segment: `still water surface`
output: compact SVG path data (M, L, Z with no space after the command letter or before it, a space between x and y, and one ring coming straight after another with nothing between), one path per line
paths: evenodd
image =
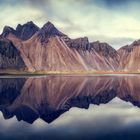
M140 76L134 75L129 75L109 76L51 76L29 77L0 77L0 82L0 140L11 140L15 139L19 140L27 140L31 139L38 140L49 140L53 139L68 140L112 140L121 140L140 139Z

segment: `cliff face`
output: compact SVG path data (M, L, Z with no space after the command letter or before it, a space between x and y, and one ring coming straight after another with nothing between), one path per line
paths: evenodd
M102 43L98 41L91 43L91 47L102 57L107 61L107 63L111 65L115 72L116 71L120 69L118 69L119 65L120 57L117 51L112 47L108 44L106 43Z
M66 37L64 39L66 43L70 48L74 49L78 50L77 51L82 57L89 69L90 70L95 69L93 70L106 71L113 71L117 70L119 63L119 56L116 50L112 48L109 44L105 43L98 42L100 41L90 43L87 37L75 39L70 39Z
M80 49L84 51L90 51L90 44L87 37L79 38L75 39L71 39L66 36L63 38L63 39L70 48L73 48L79 50Z
M0 59L1 68L6 69L22 69L24 68L32 72L36 71L59 72L81 72L112 71L139 71L140 69L139 63L140 57L140 51L139 47L140 45L140 41L136 41L130 45L123 47L117 51L110 46L110 45L106 43L102 43L98 41L90 43L87 37L72 39L58 30L51 22L47 22L42 28L37 27L33 22L29 22L21 26L20 24L14 29L10 27L6 26L3 31L1 38L9 40L12 45L6 45L8 46L13 46L8 48L10 52L16 52L11 60L10 55L6 54L6 59L2 56ZM3 44L1 42L1 52L5 51Z
M1 37L0 42L0 69L13 69L22 70L20 69L24 70L25 66L26 67L24 63L22 57L21 59L20 53L16 48L11 41L7 39L2 39Z
M118 54L120 55L120 65L119 65L121 70L124 71L140 71L140 63L139 65L140 57L140 40L139 40L137 41L136 41L129 45L127 45L123 47L118 50Z

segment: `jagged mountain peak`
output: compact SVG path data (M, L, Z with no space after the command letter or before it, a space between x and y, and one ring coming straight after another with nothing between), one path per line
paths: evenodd
M3 29L3 31L1 35L2 37L6 37L9 33L11 33L15 34L15 30L11 27L9 26L5 26Z
M137 40L135 41L129 45L126 45L122 47L118 50L119 55L121 59L120 60L120 67L122 70L129 71L135 71L133 72L138 71L139 73L140 67L139 63L140 57L140 40Z
M66 37L66 39L64 39L67 45L71 48L79 49L86 50L90 50L90 44L88 38L89 37L84 37L73 39L69 39L71 38Z
M77 42L79 42L89 43L89 41L88 37L84 36L86 37L81 37L74 39L70 39Z
M134 48L139 47L140 47L140 39L136 40L129 45L126 45L120 48L118 51L122 50L126 50L127 52L131 52Z
M90 43L92 49L93 48L96 52L101 53L103 53L101 54L105 56L105 57L109 56L113 57L112 58L117 56L117 51L111 46L107 43L98 41Z
M53 24L49 21L45 23L41 29L42 30L48 31L53 30L55 30L59 32L58 29L53 25L55 24Z
M43 27L39 30L39 34L38 34L41 38L41 42L47 41L49 37L56 36L66 36L61 32L49 21L47 23L43 25Z
M32 22L34 21L30 21L22 25L20 24L17 25L16 30L17 31L21 29L22 28L30 28L28 27L33 28L37 28L35 29L39 30L39 27Z
M112 48L109 44L105 42L101 42L97 40L98 41L92 42L91 43L91 44L95 44L104 46ZM114 47L113 49L115 50Z
M31 21L29 22L28 22L22 25L20 24L17 25L16 30L16 36L21 39L24 40L26 40L33 36L39 29L40 28Z
M45 23L42 28L49 27L47 26L54 27L55 27L53 23L49 21Z
M8 26L5 26L3 30L2 35L3 37L7 37L9 34L10 33L14 34L16 37L21 39L22 40L26 40L33 36L33 34L35 34L39 29L39 27L35 25L31 20L30 22L28 22L22 25L20 24L18 24L15 30L12 28Z
M130 45L136 46L139 46L140 44L140 39L139 39L135 41Z

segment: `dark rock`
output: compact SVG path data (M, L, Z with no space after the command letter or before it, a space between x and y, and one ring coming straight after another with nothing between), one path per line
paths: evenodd
M98 41L90 43L89 42L87 37L74 39L71 39L67 37L64 37L63 39L70 48L74 48L78 50L79 49L81 49L85 51L91 51L91 49L94 50L99 54L103 55L105 57L109 57L107 56L113 57L111 58L117 57L117 51L112 47L108 44L106 43L102 43Z
M135 41L130 45L132 46L136 46L140 45L140 39Z
M16 34L16 31L12 28L8 26L5 26L1 35L2 37L6 37L9 33Z
M27 24L22 25L18 24L19 25L15 28L17 29L15 30L12 28L8 26L5 26L2 33L2 37L8 37L6 36L10 33L14 34L17 38L24 40L26 40L32 37L39 29L39 27L38 27L31 21L29 22L25 23Z
M43 42L47 42L48 40L48 38L57 36L61 37L62 36L66 36L58 30L51 22L47 22L39 31L38 35L41 39L42 44Z
M16 36L21 39L24 40L26 40L32 37L32 35L33 35L39 30L39 26L38 28L32 21L28 22L26 24L22 25L18 24L18 26L16 28Z
M14 111L13 113L16 117L18 121L21 121L22 120L31 124L37 119L38 119L39 115L32 109L27 106L23 105L21 106Z
M90 44L87 37L83 37L83 38L72 39L68 38L64 38L64 40L66 43L70 48L74 48L78 50L79 49L86 50L90 50Z
M111 56L112 58L117 56L117 51L112 47L108 44L106 43L102 43L98 41L91 43L90 44L91 48L93 48L96 52L101 54L106 57Z
M0 107L1 105L3 106L7 106L9 103L9 105L12 104L15 99L20 95L21 91L22 88L26 80L25 78L1 78L0 81Z
M0 69L18 69L16 70L24 69L26 67L20 55L20 53L13 44L12 42L7 39L0 39Z

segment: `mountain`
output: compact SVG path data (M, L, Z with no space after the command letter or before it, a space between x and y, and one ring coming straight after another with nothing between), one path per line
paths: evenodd
M65 36L65 35L58 30L51 22L46 22L48 23L44 24L44 26L39 30L38 35L41 40L41 44L42 43L49 41L46 39L49 39L51 37L60 36L58 37Z
M14 34L17 38L24 40L27 40L28 39L39 30L39 26L38 28L31 20L30 22L28 22L25 24L24 25L18 24L15 30L12 28L8 26L5 26L3 30L2 35L3 37L7 37L10 33Z
M1 39L2 38L11 42L12 46L10 49L14 48L13 51L17 51L16 56L21 59L17 60L15 57L13 58L14 64L11 62L9 66L9 60L1 58L0 61L0 68L3 69L3 62L7 63L4 68L7 69L12 69L19 70L21 67L21 71L37 72L42 73L68 73L73 72L71 73L94 72L110 72L131 71L133 70L138 72L139 68L138 62L139 60L139 47L140 41L136 41L130 45L123 47L117 51L112 47L109 44L100 42L101 41L89 42L88 37L84 37L73 39L69 38L69 37L57 29L51 22L48 22L41 28L38 27L31 21L21 25L20 24L14 29L10 27L5 26L1 35ZM0 49L3 50L3 44L0 44Z
M4 38L0 38L0 66L1 70L9 69L10 71L10 69L14 70L15 69L20 70L24 70L25 68L26 67L24 62L21 56L20 57L20 53L13 44L10 40Z
M116 50L112 48L109 44L105 43L102 43L98 41L90 43L87 37L83 37L85 38L69 39L65 39L66 44L71 48L75 49L79 52L89 69L90 70L108 71L113 71L117 70L119 63L119 56Z
M91 47L102 57L104 57L105 60L106 58L106 62L112 66L114 70L115 71L119 70L118 69L120 57L117 51L112 47L108 44L107 43L103 43L98 41L91 43Z
M31 72L39 71L58 72L77 72L100 71L114 71L118 64L117 63L118 61L113 62L113 59L117 60L117 51L113 51L115 50L110 46L108 44L104 45L104 44L99 42L97 43L91 43L89 42L87 37L74 39L71 39L66 35L61 32L50 22L48 22L40 29L32 22L25 23L27 24L17 26L16 30L13 30L15 29L9 27L5 27L1 36L4 38L6 38L11 41L19 52L20 52L19 55L22 59L26 65L26 69ZM114 58L112 59L111 60L112 54L110 53L106 56L105 53L101 53L101 51L108 51L113 52ZM107 48L100 51L96 50L96 46L98 47L100 46L105 47Z
M120 70L124 71L128 71L132 72L130 71L138 72L140 71L140 67L139 63L140 59L140 40L136 40L138 41L134 41L132 44L128 45L125 46L119 49L118 51L120 58L120 63L119 67L120 65Z

